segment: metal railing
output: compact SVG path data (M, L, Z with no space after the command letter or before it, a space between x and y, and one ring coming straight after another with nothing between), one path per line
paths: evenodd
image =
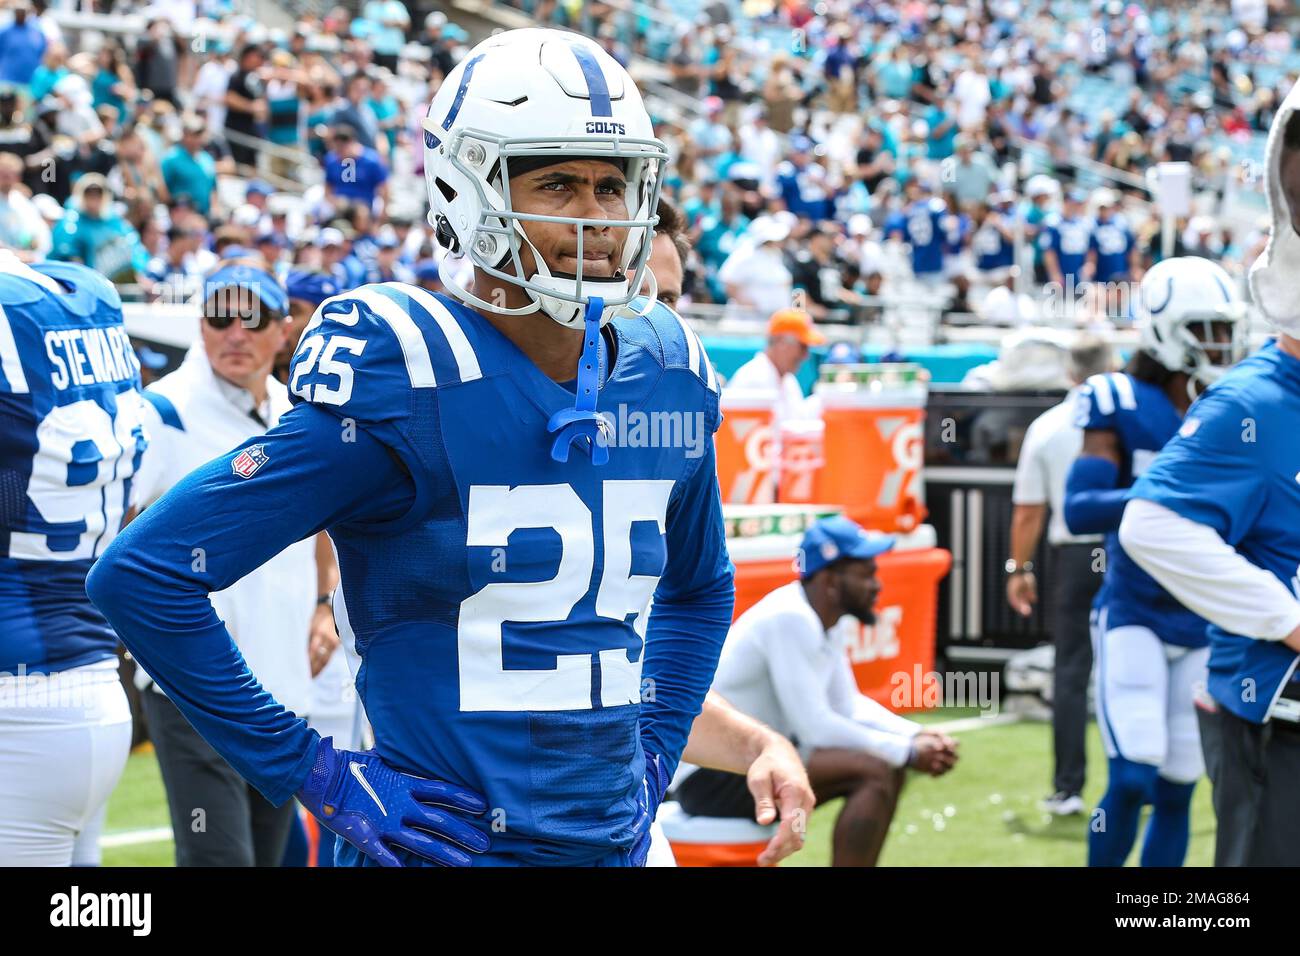
M257 175L281 191L301 194L310 186L322 182L323 176L320 163L309 151L270 142L262 138L226 130L221 133L227 143L243 146L257 151L260 156L279 158L294 164L303 178L293 179L278 175L259 164Z

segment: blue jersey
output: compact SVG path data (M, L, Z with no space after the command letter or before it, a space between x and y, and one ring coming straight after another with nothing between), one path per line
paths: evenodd
M145 448L138 362L122 322L120 299L111 284L83 265L49 262L32 267L72 291L59 292L13 273L0 275L0 496L0 671L54 672L114 657L116 636L85 595L85 577L94 558L103 552L119 530L129 500L131 480Z
M1183 422L1180 414L1161 387L1137 379L1123 372L1091 376L1079 391L1077 423L1085 429L1108 430L1116 434L1121 455L1117 488L1128 488L1143 474ZM1207 644L1204 620L1185 608L1125 553L1114 529L1105 538L1107 564L1104 584L1097 598L1097 605L1106 609L1108 629L1129 625L1149 627L1165 643L1198 648Z
M942 221L944 233L944 253L948 256L956 256L961 253L970 230L970 219L964 214L947 214Z
M1191 520L1210 527L1253 564L1274 574L1300 599L1300 444L1295 439L1296 424L1300 419L1300 363L1271 342L1231 370L1193 405L1182 428L1132 490L1132 496L1154 501ZM1279 641L1257 640L1229 633L1211 623L1208 690L1220 704L1245 719L1260 723L1296 664L1298 655Z
M672 311L657 305L647 318L615 320L601 338L607 378L598 395L611 457L600 467L575 446L566 463L552 459L551 416L574 405L574 392L547 377L485 318L451 299L397 283L362 288L327 301L304 331L289 374L296 407L255 443L194 472L132 523L92 574L90 588L135 656L225 758L275 802L292 794L307 773L312 739L306 725L262 693L239 682L247 670L205 599L293 540L327 527L338 551L341 583L334 607L341 631L362 659L356 682L383 759L403 770L458 782L484 793L505 827L494 834L493 862L592 864L631 847L646 750L674 769L709 685L731 617L733 588L722 523L712 436L720 422L717 381L697 338ZM230 694L185 685L195 670L230 674ZM166 622L117 597L125 587L176 615ZM194 572L189 554L204 547L207 568ZM192 640L202 628L211 646Z
M1083 218L1064 218L1058 215L1053 215L1044 221L1039 238L1039 246L1042 251L1052 251L1056 254L1063 282L1070 285L1072 275L1074 284L1080 283L1083 268L1087 255L1092 234L1092 220Z
M990 271L1008 267L1014 264L1014 243L1001 230L986 222L974 232L971 242L972 250L975 256L977 268L982 271Z
M1122 220L1113 218L1105 222L1096 223L1089 241L1089 247L1096 257L1096 268L1094 279L1099 282L1121 281L1128 278L1130 271L1130 257L1135 244L1135 237Z
M947 208L943 200L934 197L927 200L918 200L892 216L886 226L886 236L901 232L903 240L910 245L912 270L917 276L934 274L942 271L944 262L944 243L946 232L942 224L947 215Z

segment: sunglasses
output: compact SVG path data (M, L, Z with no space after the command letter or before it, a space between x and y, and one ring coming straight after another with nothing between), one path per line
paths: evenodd
M263 332L282 320L282 316L278 312L264 311L256 315L248 316L234 316L227 314L204 316L204 321L214 330L223 331L229 328L237 321L245 328L254 332Z

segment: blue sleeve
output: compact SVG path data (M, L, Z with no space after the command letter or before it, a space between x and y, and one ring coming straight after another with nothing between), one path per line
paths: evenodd
M261 446L262 463L249 478L240 478L231 467L242 447L195 470L127 526L93 567L86 581L87 592L142 668L157 682L205 740L274 804L280 805L299 788L314 758L316 734L261 687L208 599L210 593L230 586L292 544L331 526L382 519L404 508L413 494L409 478L385 445L359 429L344 439L336 418L313 406L298 406L273 429L244 447Z
M1103 533L1118 530L1129 493L1129 488L1118 488L1119 469L1115 463L1103 458L1092 456L1081 456L1074 461L1067 476L1063 509L1063 515L1070 532L1077 535Z
M1067 525L1073 534L1093 534L1113 531L1118 528L1128 496L1129 488L1119 488L1119 468L1115 463L1095 456L1081 456L1073 463L1067 476L1063 513ZM1108 375L1090 376L1076 394L1074 418L1076 426L1088 430L1117 430L1116 410L1118 397Z
M1214 529L1228 544L1236 547L1256 523L1268 501L1268 483L1277 465L1268 461L1268 451L1280 446L1259 433L1261 418L1221 385L1196 400L1181 428L1130 491L1130 496L1151 500L1195 522Z
M642 677L648 698L641 706L641 739L645 750L659 755L670 778L676 770L694 721L711 686L721 649L730 626L734 605L734 569L727 553L713 441L709 439L695 469L670 504L667 519L667 567L658 585L648 624Z
M906 242L906 220L904 216L901 212L896 212L891 214L887 220L885 227L886 238L894 234L898 233L902 235Z

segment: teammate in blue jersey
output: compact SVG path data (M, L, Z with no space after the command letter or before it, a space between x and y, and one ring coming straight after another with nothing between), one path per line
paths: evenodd
M1082 283L1094 222L1082 213L1086 195L1077 189L1068 192L1064 199L1062 213L1047 217L1039 231L1038 243L1049 280L1062 287L1070 298L1070 290Z
M1014 208L1015 197L1013 193L1001 192L990 197L990 202L978 216L978 225L972 234L971 245L976 267L985 279L992 285L1005 281L1008 272L1015 263L1015 219L1018 214Z
M131 716L118 676L115 633L85 595L86 572L119 531L147 442L142 424L139 365L122 322L120 298L110 283L85 266L53 262L25 265L8 251L0 253L0 489L0 720L0 866L98 863L95 823L124 767L131 740Z
M1128 281L1138 272L1138 249L1135 236L1122 216L1116 213L1118 198L1111 189L1098 190L1098 208L1088 247L1089 274L1094 281L1104 283Z
M1236 367L1194 405L1183 428L1134 487L1119 533L1125 549L1175 596L1209 620L1208 693L1198 700L1197 712L1217 820L1215 865L1300 866L1300 830L1293 807L1300 774L1300 583L1300 387L1300 223L1300 88L1298 84L1277 114L1269 139L1265 180L1274 224L1269 244L1252 269L1250 280L1255 300L1278 337Z
M636 297L645 273L666 154L628 74L593 42L571 33L531 29L503 33L478 45L445 80L425 119L425 166L439 240L475 266L472 291L446 278L457 300L401 284L370 285L324 301L305 331L289 374L296 407L267 435L196 471L135 521L94 568L87 587L138 660L219 752L274 803L293 795L346 841L339 862L640 865L648 849L650 825L709 686L734 605L733 571L725 547L712 440L719 421L717 379L695 334L667 307ZM341 584L334 601L340 632L362 661L355 680L377 741L371 753L339 752L261 690L206 598L295 540L327 528L338 550Z
M886 238L899 237L910 246L913 275L918 279L928 283L942 282L945 258L944 243L947 232L943 222L948 217L947 207L942 199L933 195L929 186L919 180L912 180L906 185L908 204L890 217L885 226Z
M1085 429L1083 450L1068 474L1064 513L1072 533L1106 533L1106 579L1093 605L1098 719L1109 760L1108 787L1090 826L1089 863L1095 866L1122 866L1135 842L1142 805L1153 805L1141 856L1142 865L1178 866L1186 855L1191 797L1204 768L1192 696L1196 682L1204 680L1207 645L1204 620L1181 604L1129 558L1116 537L1129 489L1181 426L1184 414L1198 393L1238 359L1244 350L1245 308L1229 276L1218 264L1194 256L1163 261L1146 274L1137 293L1142 342L1125 372L1091 377L1081 391L1078 422Z

